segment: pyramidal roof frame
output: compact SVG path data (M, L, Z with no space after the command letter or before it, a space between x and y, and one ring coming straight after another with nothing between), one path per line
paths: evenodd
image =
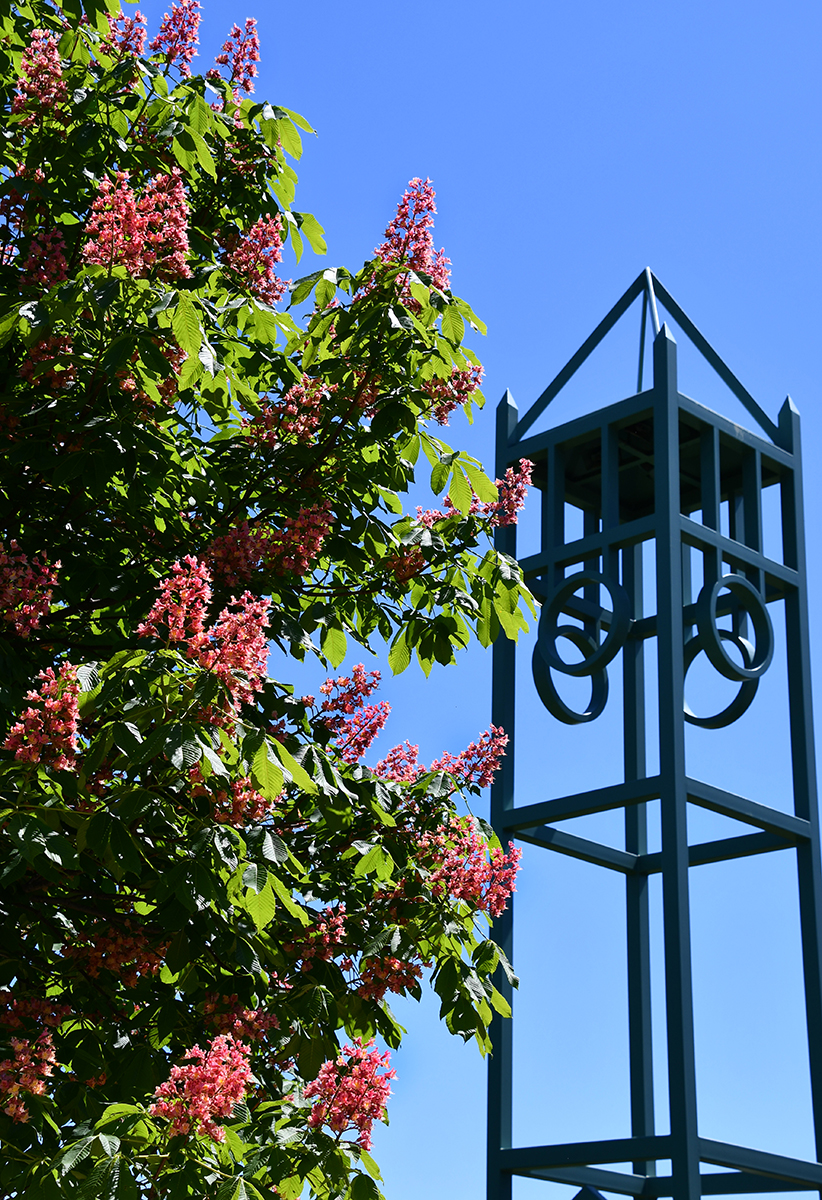
M511 443L519 441L583 364L642 292L643 296L641 324L637 392L642 391L646 323L649 310L655 337L661 330L657 301L657 296L675 322L775 445L781 445L780 428L772 421L650 269L646 267L520 420L511 434Z

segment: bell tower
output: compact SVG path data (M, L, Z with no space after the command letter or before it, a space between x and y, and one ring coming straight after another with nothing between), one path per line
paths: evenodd
M631 1136L554 1145L548 1128L542 1145L515 1146L512 1139L513 1077L512 1023L496 1019L489 1072L488 1199L511 1200L513 1177L522 1176L632 1196L694 1200L703 1195L822 1190L822 882L812 717L799 414L789 398L773 423L651 272L646 268L522 419L508 392L497 409L497 475L524 456L534 461L542 508L540 552L520 560L527 579L542 605L532 662L519 664L533 676L532 698L558 723L554 741L561 754L562 727L596 721L609 702L608 665L622 654L623 776L605 787L549 800L517 792L513 745L492 789L490 818L503 844L518 839L625 876ZM702 1137L698 1122L691 967L689 872L693 866L786 849L796 854L816 1162ZM767 606L784 600L793 804L789 814L688 775L685 750L686 724L714 730L734 723L751 705L774 654L775 634ZM642 296L639 373L636 394L537 435L528 431L626 310ZM652 1059L649 877L661 874L662 892L669 1133L655 1133ZM679 392L676 341L658 316L657 300L744 406L758 432L746 430ZM738 687L731 703L703 717L685 703L685 676L703 652L714 670ZM515 645L501 638L494 646L492 718L515 741ZM563 820L612 809L624 810L624 848L618 849L562 831ZM692 804L748 825L746 834L689 845L686 813ZM765 556L761 493L772 486L780 490L782 560ZM658 723L658 754L648 755L645 647L656 639ZM590 681L587 706L574 709L562 696L556 680L565 674ZM648 853L647 806L657 800L661 811L661 851ZM513 907L495 923L495 936L511 958L514 925ZM653 329L653 382L643 390L643 352L648 316ZM568 503L582 512L582 534L566 541L564 513ZM516 556L516 526L497 530L498 548ZM643 571L643 543L654 541L654 572ZM696 559L702 568L695 588L690 567ZM671 1161L670 1175L656 1173L661 1161ZM727 532L719 518L727 502ZM651 756L659 772L646 769Z

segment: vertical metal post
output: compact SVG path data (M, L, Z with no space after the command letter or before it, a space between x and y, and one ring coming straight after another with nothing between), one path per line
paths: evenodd
M489 1058L488 1153L488 1200L511 1200L512 1176L501 1170L499 1151L512 1146L513 1050L512 1022L495 1014L491 1027L492 1052ZM514 796L515 668L515 644L504 636L494 641L492 671L492 723L505 729L509 739L507 751L491 788L491 822L507 851L506 836L503 826L504 815L513 805ZM496 464L498 477L504 475L509 439L516 426L518 411L510 391L506 391L497 409L496 434ZM513 904L509 903L505 912L495 920L494 937L510 961L513 955ZM507 526L496 529L495 544L499 550L514 557L516 553L516 526ZM510 1005L513 998L511 987L501 970L496 985Z
M654 340L654 443L657 525L657 607L662 859L669 1095L674 1200L698 1200L700 1189L691 969L688 873L687 808L683 698L684 684L681 555L678 392L675 341L665 325Z
M807 592L805 584L805 546L800 429L799 413L788 397L779 413L779 428L786 447L792 452L795 467L782 481L782 517L783 551L785 564L800 572L800 584L785 597L785 613L791 742L795 813L810 822L813 831L810 840L797 846L800 917L805 980L806 1011L817 1159L822 1160L822 912L820 847L810 668L810 646Z

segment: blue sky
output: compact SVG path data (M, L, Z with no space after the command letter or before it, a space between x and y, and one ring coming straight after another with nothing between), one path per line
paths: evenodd
M508 386L524 411L643 267L649 264L772 418L789 392L803 415L815 675L819 703L822 575L822 473L818 469L822 440L817 333L820 262L819 55L822 9L808 0L782 4L703 0L664 5L640 2L570 4L449 0L247 7L206 0L202 63L206 68L233 20L259 17L263 60L257 94L303 112L319 132L307 138L297 207L313 211L326 228L330 264L358 266L377 244L409 177L432 177L439 197L436 239L453 260L453 285L488 323L489 334L477 348L485 364L489 407L471 430L455 419L451 439L491 463L494 403ZM812 1157L793 863L789 852L692 871L700 1129L707 1136ZM628 1134L621 881L585 865L527 847L517 904L517 1136L523 1144ZM409 1031L390 1108L392 1125L375 1140L390 1200L417 1200L421 1183L433 1199L466 1200L484 1195L485 1069L477 1054L439 1029L433 1004L396 1006ZM426 682L415 668L382 689L395 711L381 742L419 741L424 759L462 747L490 721L490 656L476 649ZM723 734L694 731L688 747L691 772L777 806L785 805L784 678L778 654L749 715ZM619 730L607 714L586 730L561 728L542 710L522 671L520 801L584 789L616 777ZM638 315L633 313L550 414L552 421L629 395L635 379ZM682 347L681 389L747 424L735 404ZM516 1199L572 1195L569 1189L523 1180ZM703 818L692 827L699 838L722 835ZM143 7L154 29L164 6L152 0ZM591 836L615 835L604 817Z

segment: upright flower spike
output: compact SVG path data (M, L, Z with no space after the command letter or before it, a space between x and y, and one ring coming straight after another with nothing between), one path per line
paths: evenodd
M49 291L51 287L66 280L68 276L67 269L68 265L65 253L65 241L59 229L41 229L33 237L26 260L23 264L23 273L20 279L21 285L38 287L43 293Z
M514 888L522 853L521 849L513 846L507 854L497 847L489 852L473 821L452 817L441 833L423 836L422 845L431 852L434 864L428 883L435 895L449 896L468 903L472 907L498 918L504 911Z
M275 265L282 261L282 238L279 218L268 216L258 220L245 234L241 235L237 244L227 253L226 262L228 267L238 275L244 285L257 299L272 306L280 300L285 292L287 284L273 273Z
M405 264L415 272L422 272L430 276L434 285L442 290L448 288L450 277L450 260L445 255L443 249L435 251L432 232L436 210L435 193L430 179L413 178L410 182L398 206L397 213L385 230L385 240L374 250L375 256L387 263Z
M232 87L235 101L238 101L240 91L250 95L254 89L254 80L258 72L257 64L260 60L260 46L256 19L246 18L244 30L235 23L215 62L219 65L229 67L229 83ZM220 78L218 71L209 71L207 76Z
M52 565L42 556L27 557L13 539L6 550L0 541L0 620L20 637L27 638L39 625L43 617L49 612L60 563Z
M146 19L140 11L135 12L132 17L126 17L121 10L117 17L107 14L110 32L110 37L103 41L104 48L108 53L119 57L130 56L142 56L145 50L146 34Z
M225 1141L225 1129L217 1122L229 1119L235 1106L242 1100L251 1077L249 1062L249 1047L229 1034L214 1037L206 1051L195 1045L183 1057L188 1065L171 1067L170 1079L155 1090L155 1101L150 1107L151 1115L169 1118L172 1136L186 1136L194 1130L218 1142Z
M145 221L143 237L142 270L144 274L155 267L163 278L190 278L191 272L185 260L189 252L188 229L188 216L189 210L179 168L175 168L168 174L158 174L150 182L137 206L139 212Z
M51 766L58 770L70 770L74 767L77 748L78 704L79 685L76 676L78 668L65 663L57 676L51 667L40 672L38 677L44 685L38 690L29 691L25 698L33 702L23 713L21 719L13 725L4 743L4 748L13 751L16 760Z
M168 174L158 174L149 183L143 195L138 199L130 184L128 172L118 172L114 181L105 178L93 203L86 229L87 239L82 252L86 263L105 266L124 265L133 276L143 277L155 270L163 278L189 278L191 273L186 261L189 250L187 227L188 209L180 171L176 167Z
M67 91L55 35L42 29L36 29L32 32L30 44L23 54L21 66L22 73L17 84L17 94L12 104L12 114L24 113L23 125L32 127L47 112L53 115L66 99Z
M167 639L170 643L181 642L193 650L199 650L207 641L205 621L211 597L210 577L206 567L193 556L186 556L182 562L176 562L172 568L172 574L161 584L160 595L143 623L137 629L138 635Z
M191 72L190 65L197 52L200 17L200 7L199 0L183 0L173 4L171 14L165 13L158 34L149 44L150 51L163 56L168 66L176 66L184 76L189 76Z
M373 1038L365 1043L358 1036L352 1045L346 1045L337 1059L324 1063L317 1078L304 1089L306 1099L316 1099L308 1123L314 1128L327 1124L334 1133L340 1134L349 1129L357 1129L357 1142L367 1152L372 1146L371 1132L374 1121L384 1119L387 1101L391 1093L390 1081L397 1076L395 1069L380 1070L389 1066L390 1052L379 1054Z

